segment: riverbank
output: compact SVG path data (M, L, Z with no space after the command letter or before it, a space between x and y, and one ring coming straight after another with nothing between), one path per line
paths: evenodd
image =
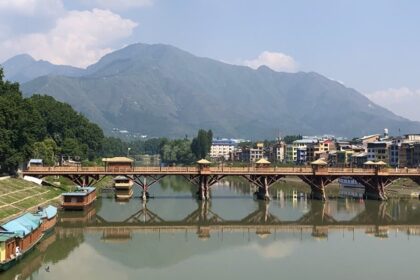
M40 206L47 204L59 204L59 200L62 190L50 187L38 185L34 183L26 181L22 179L14 178L8 178L0 181L0 222L1 222L22 214L25 212L33 210Z

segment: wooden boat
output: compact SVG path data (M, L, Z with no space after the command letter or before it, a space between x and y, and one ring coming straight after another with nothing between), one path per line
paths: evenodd
M40 242L47 232L51 231L55 224L57 219L57 208L53 206L49 206L45 208L40 208L35 214L27 213L14 219L9 221L4 224L0 225L0 271L5 271L15 264L35 247L34 246Z
M77 187L77 189L73 192L62 193L62 203L61 205L63 209L68 210L82 210L86 208L92 204L96 199L96 188L94 187Z
M121 201L128 200L133 196L133 192L132 187L134 183L133 180L124 176L118 176L114 178L114 182L115 194L116 199Z

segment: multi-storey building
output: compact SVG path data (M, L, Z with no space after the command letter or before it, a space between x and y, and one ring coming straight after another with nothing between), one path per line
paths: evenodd
M401 146L399 152L399 166L402 167L420 167L420 142L415 142L411 141L409 142L405 142L401 143Z
M225 160L229 160L230 154L236 149L237 145L237 141L233 139L228 139L222 138L224 139L213 139L212 144L210 148L210 157L214 159L219 158L224 158Z
M292 145L292 161L302 163L302 160L303 150L307 150L309 146L309 150L311 151L315 150L312 147L318 144L318 139L308 138L307 139L303 139L294 141ZM307 156L307 152L305 152L305 161L306 163ZM298 157L298 150L300 151L299 158Z
M254 162L264 157L264 144L262 143L257 143L253 148L247 147L243 148L241 153L240 158L241 161L250 162Z
M370 161L383 161L387 163L389 163L389 150L388 148L391 143L390 142L380 141L376 141L378 142L373 142L367 143L367 151L368 157L366 158Z

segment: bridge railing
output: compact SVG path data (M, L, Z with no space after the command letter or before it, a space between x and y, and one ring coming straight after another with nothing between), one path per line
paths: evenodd
M196 173L203 169L197 166L175 167L161 167L157 166L135 167L130 168L124 167L119 168L115 167L110 168L100 167L63 166L47 167L29 167L26 171L37 173L86 173L110 173L114 172L119 173L144 173L169 174ZM319 167L315 169L316 174L351 176L351 174L364 175L372 175L378 173L379 175L400 176L415 175L420 176L420 168L381 168L377 170L373 168ZM220 166L216 167L204 168L203 170L211 173L228 174L245 174L249 173L262 174L297 174L295 175L313 173L314 169L311 167L306 166L288 167L256 167L252 166L240 167L233 167Z

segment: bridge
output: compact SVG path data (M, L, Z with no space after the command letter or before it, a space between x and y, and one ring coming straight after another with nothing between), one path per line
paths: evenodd
M413 168L395 169L378 166L366 168L349 168L331 167L312 165L313 166L291 167L252 166L244 167L211 167L203 165L198 166L178 167L132 167L128 168L90 167L30 167L22 172L22 174L39 178L50 176L62 176L81 186L93 185L107 176L124 176L131 179L141 187L144 194L148 193L148 188L166 176L182 176L198 187L198 198L207 201L210 197L209 188L227 176L242 177L257 187L257 199L269 200L269 188L274 184L286 176L296 176L311 187L311 199L326 200L325 189L331 182L340 177L350 177L365 186L365 195L366 199L387 200L385 189L394 181L399 178L409 178L420 185L420 168Z

